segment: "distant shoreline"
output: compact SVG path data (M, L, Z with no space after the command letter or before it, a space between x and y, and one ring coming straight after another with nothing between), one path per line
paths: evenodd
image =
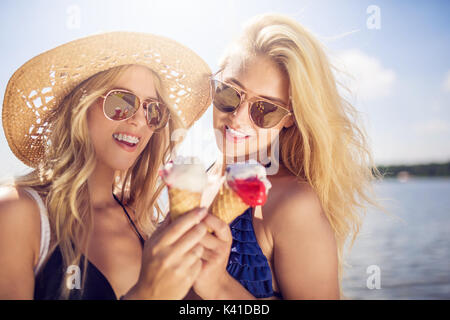
M390 165L386 166L384 165L376 166L384 178L390 178L407 179L411 177L450 177L450 161L445 163L431 163L427 164L407 165Z

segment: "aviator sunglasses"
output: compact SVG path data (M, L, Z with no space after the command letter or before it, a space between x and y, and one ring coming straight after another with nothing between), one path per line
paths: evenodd
M248 94L244 91L232 85L216 79L211 79L211 84L213 101L213 105L220 111L226 113L234 113L243 102L247 100L249 104L248 110L250 119L257 127L267 129L274 127L285 117L292 114L291 113L288 108L260 97L247 98Z
M124 89L112 89L106 93L106 95L102 96L103 100L103 112L108 119L116 121L121 121L129 119L136 114L141 105L143 106L146 119L150 128L156 131L162 129L166 125L170 115L168 108L161 102L155 99L147 99L141 102L139 98L133 93Z

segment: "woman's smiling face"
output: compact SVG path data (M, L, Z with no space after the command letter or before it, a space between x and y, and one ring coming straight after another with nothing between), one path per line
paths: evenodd
M148 125L142 104L136 113L129 119L122 121L116 121L106 118L103 111L103 98L99 98L91 106L88 111L87 118L90 137L96 153L97 161L101 162L114 170L126 170L132 166L138 157L147 145L153 134L153 130ZM125 89L134 93L142 101L150 98L157 99L157 94L154 82L154 75L148 68L141 66L133 65L124 72L115 82L113 88L118 88ZM133 146L128 145L124 142L121 142L124 135L128 136L130 141L138 139L137 145ZM121 133L122 139L117 139Z
M249 103L246 101L256 96L265 98L281 105L289 105L289 81L287 76L278 65L267 57L256 56L245 62L244 68L233 68L232 64L228 64L221 74L219 79L224 82L230 84L246 93L246 98L234 113L225 113L220 111L215 107L213 111L213 124L216 135L216 141L221 151L225 153L228 158L235 157L245 157L266 150L268 155L270 145L278 136L282 128L292 126L292 121L290 116L284 118L275 126L269 129L263 129L256 126L251 120L249 116Z

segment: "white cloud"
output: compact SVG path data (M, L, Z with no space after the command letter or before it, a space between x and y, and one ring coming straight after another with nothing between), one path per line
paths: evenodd
M446 74L444 79L443 88L444 92L450 92L450 69Z
M382 63L376 58L370 56L358 49L351 49L339 53L334 60L335 65L341 70L348 73L349 77L345 77L341 74L338 75L338 79L344 83L352 92L356 96L366 101L386 97L391 93L396 77L395 71L383 67Z

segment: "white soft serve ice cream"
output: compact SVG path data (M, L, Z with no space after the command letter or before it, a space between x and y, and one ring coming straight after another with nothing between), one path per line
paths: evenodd
M161 171L161 177L170 188L175 188L183 190L187 190L193 192L203 192L207 184L207 176L205 168L196 157L177 157L174 162L167 163Z

